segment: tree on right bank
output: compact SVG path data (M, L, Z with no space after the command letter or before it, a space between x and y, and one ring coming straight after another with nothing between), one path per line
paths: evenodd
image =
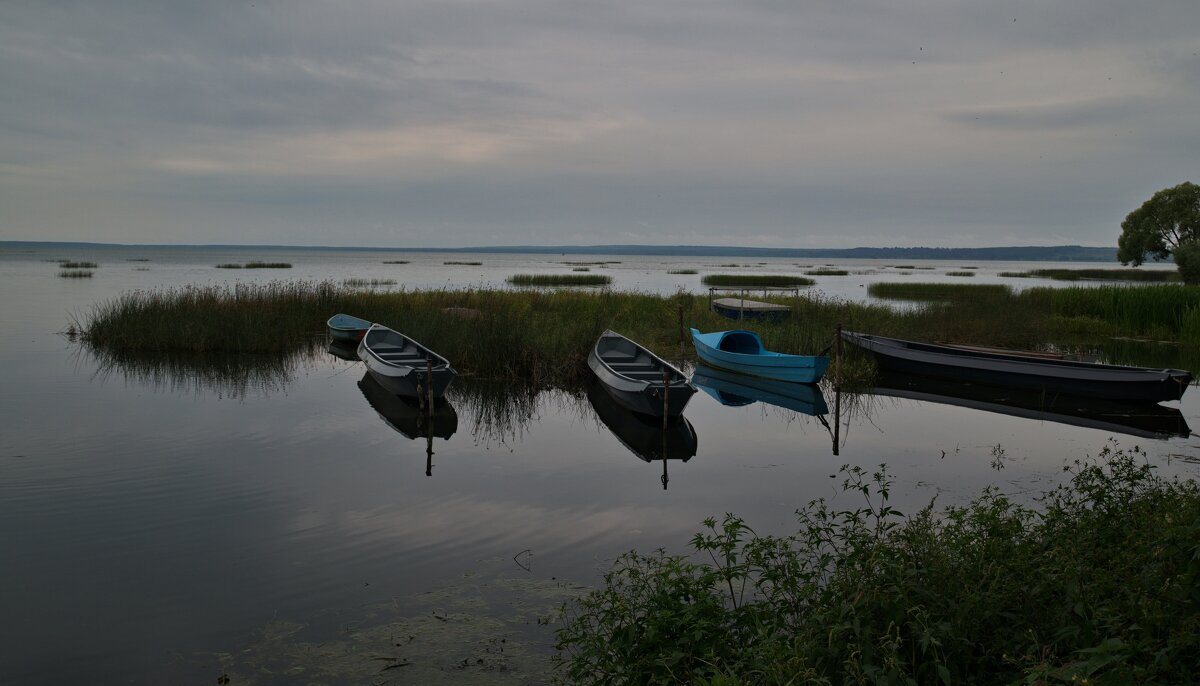
M1122 233L1118 240L1118 259L1124 264L1140 265L1149 258L1158 261L1173 257L1183 281L1189 284L1200 284L1200 186L1188 181L1176 186L1158 191L1137 209L1127 215L1121 225Z

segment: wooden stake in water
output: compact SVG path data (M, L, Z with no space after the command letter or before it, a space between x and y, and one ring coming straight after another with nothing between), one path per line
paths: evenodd
M834 387L835 391L835 420L833 440L833 456L839 456L840 428L841 375L842 343L842 325L839 323L836 327L835 333L836 339L835 343L836 349L835 383Z
M662 436L663 443L662 450L663 473L661 480L664 490L666 490L668 481L667 472L667 433L669 417L669 392L670 378L669 371L664 368L663 383L663 413Z

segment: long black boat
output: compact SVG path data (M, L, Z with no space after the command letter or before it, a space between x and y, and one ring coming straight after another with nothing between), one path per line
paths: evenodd
M1007 387L1102 399L1144 403L1179 400L1192 380L1192 374L1186 370L1145 368L1074 361L1012 351L999 351L908 341L867 334L843 331L843 339L873 353L880 369Z
M626 337L610 330L601 334L589 355L588 365L611 397L619 404L631 411L658 417L680 415L697 389L681 371Z

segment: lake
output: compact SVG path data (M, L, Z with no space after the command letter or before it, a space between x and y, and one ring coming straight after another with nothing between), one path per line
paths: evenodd
M832 389L766 404L720 380L693 398L685 414L696 448L682 429L662 446L656 435L582 390L523 394L457 380L431 430L411 412L381 396L360 364L328 355L320 346L284 364L237 367L121 366L97 360L61 333L93 305L129 290L269 280L394 279L393 289L499 287L513 273L565 273L579 266L614 277L613 289L706 294L699 277L667 272L802 274L796 260L251 249L115 248L1 251L0 410L0 537L6 549L0 567L4 683L233 683L537 683L545 679L557 606L597 582L612 559L628 549L682 551L705 517L737 513L760 533L790 533L795 509L821 496L854 504L839 492L841 465L886 466L894 476L893 503L906 513L930 503L961 503L991 484L1024 501L1062 481L1063 466L1113 446L1139 446L1161 473L1193 477L1200 473L1200 448L1187 426L1200 426L1200 397L1195 390L1143 417L1078 416L994 405L988 398L950 398L955 389L904 389L835 398ZM977 266L971 283L1060 284L997 276L1046 264L918 262L913 270L873 261L832 260L847 276L817 277L816 292L861 301L871 281L967 280L944 273ZM59 279L57 258L98 262L91 278ZM260 259L292 263L291 269L223 270L214 265Z

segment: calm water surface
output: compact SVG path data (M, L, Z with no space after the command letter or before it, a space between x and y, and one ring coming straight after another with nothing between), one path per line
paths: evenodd
M102 365L58 333L90 306L127 290L268 279L396 278L396 288L499 286L512 273L564 273L568 262L618 261L590 269L614 276L616 288L669 293L681 288L701 293L700 276L667 274L672 269L800 273L795 260L563 256L110 249L87 252L0 253L0 314L8 325L0 331L0 542L0 603L3 683L209 683L227 673L245 683L286 683L302 675L317 683L359 683L402 658L412 666L387 671L393 683L535 680L553 629L537 623L576 586L594 584L613 557L631 548L681 550L704 518L735 511L761 532L790 532L793 510L816 497L836 497L839 465L888 466L897 479L893 498L902 510L967 499L989 484L1025 499L1060 481L1062 465L1111 445L1140 446L1163 473L1195 476L1200 447L1192 437L1153 438L1088 427L884 395L845 397L836 456L830 427L802 410L835 397L798 399L792 410L759 402L730 408L704 392L696 395L686 413L697 437L694 457L682 442L671 441L665 466L642 426L603 421L584 391L498 397L495 390L456 383L450 395L452 411L429 446L411 413L373 398L361 365L318 352L240 381L176 370ZM935 270L902 270L875 263L841 261L849 276L817 278L826 295L862 300L872 280L936 280L964 264L919 263ZM981 263L972 282L1035 283L995 275L1041 265ZM58 279L57 258L99 261L92 279ZM1200 397L1193 388L1181 403L1164 404L1184 422L1200 427ZM255 259L291 261L287 270L218 270L213 265ZM445 266L444 261L481 261L480 266ZM514 647L498 649L497 635Z

